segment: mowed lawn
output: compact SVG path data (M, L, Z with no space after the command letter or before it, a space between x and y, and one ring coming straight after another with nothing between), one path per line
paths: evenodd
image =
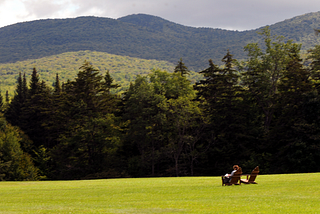
M221 186L221 177L186 177L154 178L108 179L98 180L64 181L13 182L0 182L0 213L320 213L320 173L310 173L308 174L268 175L259 175L257 179L258 185Z

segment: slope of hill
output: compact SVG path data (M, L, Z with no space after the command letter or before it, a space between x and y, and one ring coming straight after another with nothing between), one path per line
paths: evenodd
M246 55L243 51L243 47L250 42L255 42L260 40L259 36L256 32L260 29L242 32L208 28L200 28L188 27L171 22L158 17L141 14L114 19L94 17L82 17L70 19L52 19L42 20L20 23L0 28L0 63L14 62L29 59L35 59L47 56L76 51L85 50L104 52L112 54L148 59L164 60L173 63L182 58L189 68L198 71L206 67L210 58L217 64L221 64L221 59L225 54L228 48L236 59L243 59ZM316 13L311 13L289 19L270 26L273 33L286 36L286 38L302 43L305 50L319 43L320 39L315 36L313 32L313 28L320 28L320 12Z
M164 61L150 60L115 55L102 52L88 51L80 51L78 52L70 52L37 59L33 59L12 63L0 64L0 89L3 93L8 90L10 95L12 96L15 89L19 72L26 73L26 77L29 81L33 68L35 67L39 73L40 79L46 81L48 85L52 85L55 81L56 75L58 73L61 82L66 82L68 79L73 80L76 76L79 70L79 68L83 63L86 60L92 63L94 67L100 70L101 74L104 74L108 70L116 83L122 85L116 92L122 91L128 88L131 81L135 81L136 75L146 75L153 69L159 69L171 72L174 70L175 64ZM201 75L195 72L191 72L189 79L194 82L200 79Z

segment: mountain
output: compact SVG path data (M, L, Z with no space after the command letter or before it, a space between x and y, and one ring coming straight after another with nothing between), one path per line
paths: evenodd
M159 17L142 14L135 14L116 19L93 17L81 17L69 19L50 19L19 23L1 28L0 29L0 63L16 62L28 59L36 59L47 56L55 55L67 52L72 52L88 50L93 51L104 52L117 55L148 59L164 60L176 64L181 57L186 65L191 69L197 71L207 67L210 58L217 64L221 64L221 60L228 50L238 59L244 59L246 55L242 48L248 43L261 41L260 37L257 33L260 29L240 32L220 29L188 27L168 21ZM297 42L302 43L302 49L307 50L320 42L320 38L316 37L313 31L314 28L320 28L320 12L301 15L269 26L272 32L278 35L282 35Z

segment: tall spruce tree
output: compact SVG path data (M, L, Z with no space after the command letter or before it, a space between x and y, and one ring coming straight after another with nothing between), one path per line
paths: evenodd
M25 101L23 91L23 82L21 74L21 71L17 79L17 84L14 96L7 109L6 108L5 116L6 118L12 125L19 126L21 125L21 120L22 110ZM6 97L6 100L10 98Z
M174 70L174 73L180 73L182 77L183 76L191 74L190 73L190 72L183 62L181 57L180 60L176 66Z
M39 92L40 87L40 83L39 76L35 67L34 66L33 71L31 76L30 85L29 96L31 97Z
M25 101L27 99L28 95L28 89L26 77L26 76L25 72L23 75L22 84L22 99Z
M34 143L35 147L39 147L42 145L48 147L50 139L43 125L47 123L46 122L49 116L48 113L52 105L51 92L49 88L44 81L40 82L40 79L34 68L33 74L30 80L30 91L22 109L21 119L19 127L27 134Z
M114 80L111 76L109 72L109 70L108 70L105 75L104 79L106 90L109 93L111 93L111 90L120 87L120 85L118 84L114 84Z
M54 86L54 93L56 94L60 94L61 92L61 87L58 72L56 75L56 80Z
M5 97L5 102L8 104L10 101L8 90L6 90Z
M3 97L1 91L0 92L0 112L2 112L4 107Z
M94 68L90 62L85 61L83 65L81 66L77 76L74 81L68 81L65 85L65 92L61 93L60 103L56 118L60 118L64 125L60 131L59 142L51 151L53 155L53 159L56 163L57 167L54 176L68 178L77 178L84 177L90 174L94 177L98 174L108 171L115 160L114 155L119 145L119 128L117 124L117 119L114 115L118 101L115 95L109 93L110 88L106 87L108 84L112 86L112 82L106 83L103 78L98 69Z
M210 150L208 154L208 160L211 166L215 166L215 169L211 169L217 173L229 164L244 162L248 155L248 150L244 124L246 120L244 110L242 107L243 102L242 93L242 89L239 85L240 76L237 71L233 68L235 61L229 51L222 59L224 66L220 68L211 61L213 60L209 60L209 67L201 72L204 76L204 80L199 81L194 87L197 92L197 99L202 102L202 107L209 118L210 124L210 130L208 130L208 138L214 146ZM234 159L235 156L238 159Z

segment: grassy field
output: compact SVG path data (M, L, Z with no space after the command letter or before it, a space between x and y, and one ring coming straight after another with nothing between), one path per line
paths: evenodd
M190 177L168 178L147 178L92 180L74 181L50 181L28 182L0 182L0 213L320 213L320 173L312 173L308 174L272 175L259 175L257 179L258 185L221 186L221 177Z

